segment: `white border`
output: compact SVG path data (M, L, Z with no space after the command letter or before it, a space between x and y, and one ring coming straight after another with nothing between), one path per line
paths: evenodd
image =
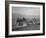
M16 35L27 34L34 34L39 33L43 33L43 18L42 20L43 16L42 18L43 14L43 9L42 5L28 5L16 4L9 4L9 35ZM28 31L12 31L12 7L39 7L40 9L40 30L36 30L32 31L34 30Z

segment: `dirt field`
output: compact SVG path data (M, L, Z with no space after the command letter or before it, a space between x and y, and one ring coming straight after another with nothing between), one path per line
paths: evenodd
M40 25L32 24L30 25L28 25L24 27L18 27L17 29L17 27L12 30L14 31L21 31L32 30L40 30Z

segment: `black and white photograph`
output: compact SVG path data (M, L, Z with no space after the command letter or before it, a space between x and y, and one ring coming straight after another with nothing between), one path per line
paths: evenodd
M31 2L31 4L28 2L22 2L24 3L20 2L22 3L18 2L20 3L12 3L14 4L10 3L8 4L9 6L8 5L9 8L7 13L9 13L8 20L8 30L7 28L8 32L9 37L10 36L14 35L13 36L19 35L17 36L21 35L20 36L26 35L24 36L28 35L32 35L30 36L37 35L44 35L43 31L44 33L44 25L43 27L44 23L44 15L43 17L44 13L42 12L44 12L43 8L44 10L44 5L43 7L44 3L35 3Z
M28 30L26 31L31 30L40 30L40 8L36 7L12 7L12 31L25 31Z

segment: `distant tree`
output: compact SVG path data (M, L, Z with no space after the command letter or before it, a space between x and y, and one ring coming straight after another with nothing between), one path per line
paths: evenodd
M26 20L23 16L23 21L25 21Z
M33 24L36 24L36 20L37 21L35 17L33 19Z
M33 21L36 22L36 18L34 16Z

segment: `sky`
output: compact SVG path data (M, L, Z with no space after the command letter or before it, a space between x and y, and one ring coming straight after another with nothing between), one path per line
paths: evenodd
M12 13L14 14L18 14L28 16L33 16L31 15L39 16L40 14L40 8L38 7L12 7Z

